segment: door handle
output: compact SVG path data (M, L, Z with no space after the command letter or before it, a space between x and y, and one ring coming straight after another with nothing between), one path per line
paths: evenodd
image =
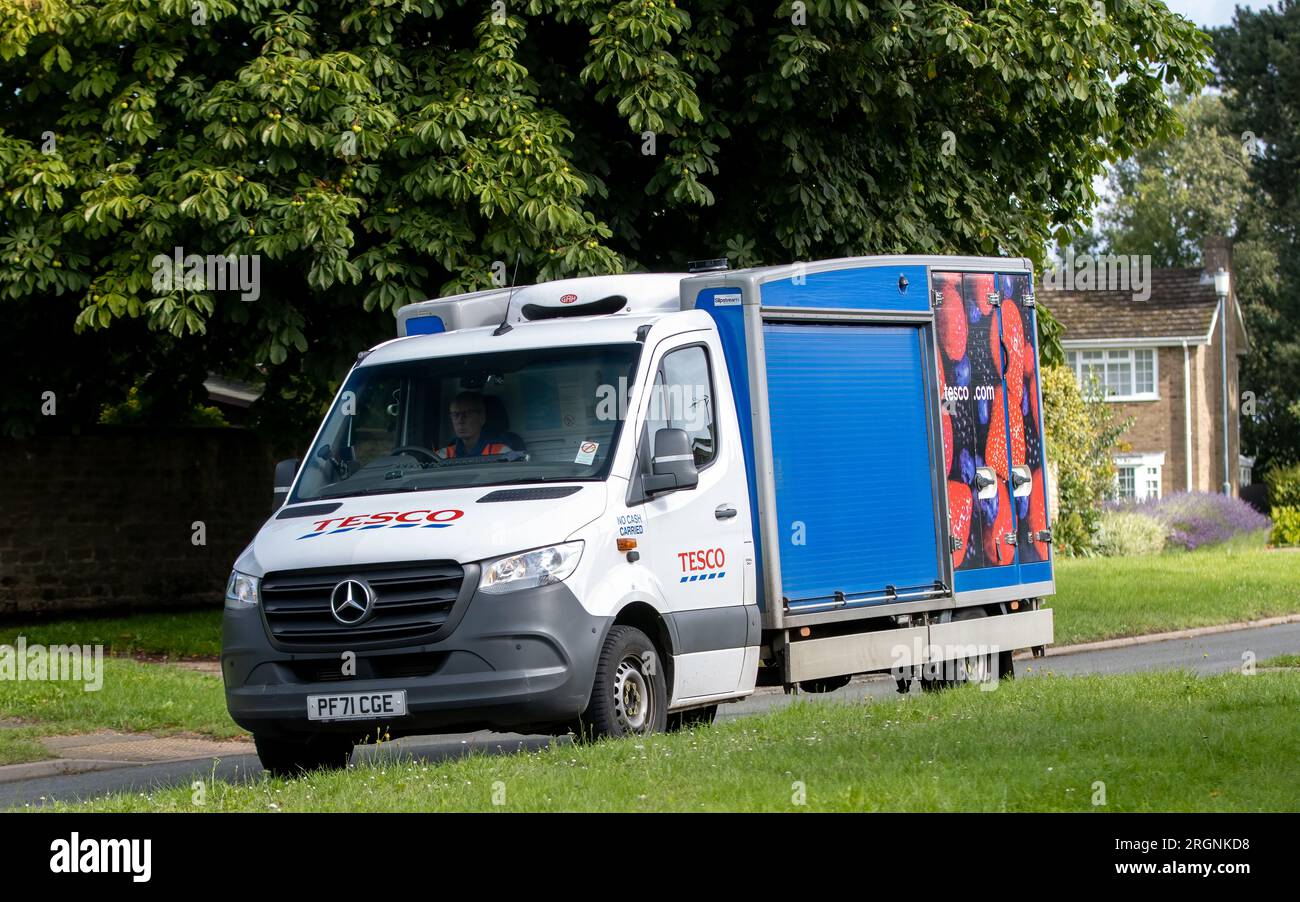
M1022 497L1031 494L1032 490L1032 474L1029 467L1023 465L1014 467L1010 470L1010 478L1013 497Z
M715 510L715 518L719 520L724 520L732 518L737 515L737 511L734 507L724 504L718 506Z

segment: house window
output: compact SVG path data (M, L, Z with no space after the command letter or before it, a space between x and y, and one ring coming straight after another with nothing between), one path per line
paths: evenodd
M1135 467L1117 467L1118 493L1119 497L1125 499L1132 499L1136 497Z
M1161 497L1161 481L1164 458L1163 452L1154 454L1136 454L1122 455L1115 458L1116 480L1116 494L1119 498L1137 500L1155 499Z
M1067 352L1067 363L1074 371L1082 391L1089 391L1093 383L1103 389L1107 399L1117 401L1158 399L1156 351L1152 348L1111 348L1107 349L1072 350Z

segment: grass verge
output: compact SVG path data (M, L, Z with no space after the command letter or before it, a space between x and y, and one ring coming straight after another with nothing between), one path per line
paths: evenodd
M1300 561L1294 553L1259 549L1213 548L1188 552L1177 552L1145 557L1057 559L1055 570L1057 595L1048 602L1054 610L1055 644L1064 645L1257 619L1300 612L1300 582L1295 573Z
M143 663L128 659L104 657L102 686L98 691L86 691L80 682L0 680L0 713L23 721L22 727L0 729L0 765L51 758L38 741L40 736L85 733L103 729L163 734L196 733L223 739L245 734L228 716L220 677L165 665Z
M502 756L477 755L438 765L407 761L250 785L219 782L209 788L203 808L194 807L190 787L123 795L59 808L104 811L1046 811L1300 811L1300 735L1294 728L1294 712L1300 703L1300 674L1274 673L1204 677L1169 672L1108 677L1038 678L1004 682L993 693L971 688L895 701L842 704L809 702L691 732L575 747L560 741L541 751ZM1104 782L1105 805L1094 804Z
M0 625L0 645L14 645L20 635L30 644L55 645L61 644L104 645L106 655L130 656L139 654L158 655L175 658L210 658L220 655L221 610L219 606L214 609L172 612L143 613L110 618L90 617Z

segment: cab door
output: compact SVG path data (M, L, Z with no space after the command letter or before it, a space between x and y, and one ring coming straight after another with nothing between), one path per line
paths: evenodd
M642 409L637 467L648 473L657 429L669 427L686 431L699 476L697 486L655 495L640 505L645 528L637 546L665 601L677 655L673 701L731 691L739 684L755 608L746 591L747 570L754 568L747 485L730 390L723 373L721 349L707 332L681 336L661 343L652 362L653 381Z

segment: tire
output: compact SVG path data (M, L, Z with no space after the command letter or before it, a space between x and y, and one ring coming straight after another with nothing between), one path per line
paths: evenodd
M707 727L714 723L718 710L718 704L706 706L668 714L667 722L667 731L672 732L688 729Z
M998 672L1000 653L988 653L955 660L955 678L949 681L949 685L958 685L966 683L985 683L994 681ZM956 622L987 618L987 613L981 608L966 608L955 613L951 621Z
M995 672L1000 675L1001 659L1003 655L1010 656L1010 652L1003 652L996 656L992 653L951 661L945 661L940 664L946 676L935 678L921 677L919 681L923 692L935 692L967 683L980 683L993 681ZM950 621L955 622L985 618L988 614L981 608L965 608L954 613ZM951 679L946 674L950 672L954 675Z
M254 742L259 759L264 769L274 777L293 778L308 772L320 770L340 770L346 767L350 760L354 745L351 737L331 734L317 734L301 738L292 738L262 733L254 733Z
M667 728L668 693L659 654L653 643L642 631L631 626L617 625L609 630L598 659L591 697L587 708L580 718L578 737L585 741L664 732Z
M1007 650L999 653L998 658L998 679L1001 680L1015 679L1014 650Z
M837 676L802 681L798 684L801 691L816 694L833 692L846 686L850 683L852 675L841 675Z

